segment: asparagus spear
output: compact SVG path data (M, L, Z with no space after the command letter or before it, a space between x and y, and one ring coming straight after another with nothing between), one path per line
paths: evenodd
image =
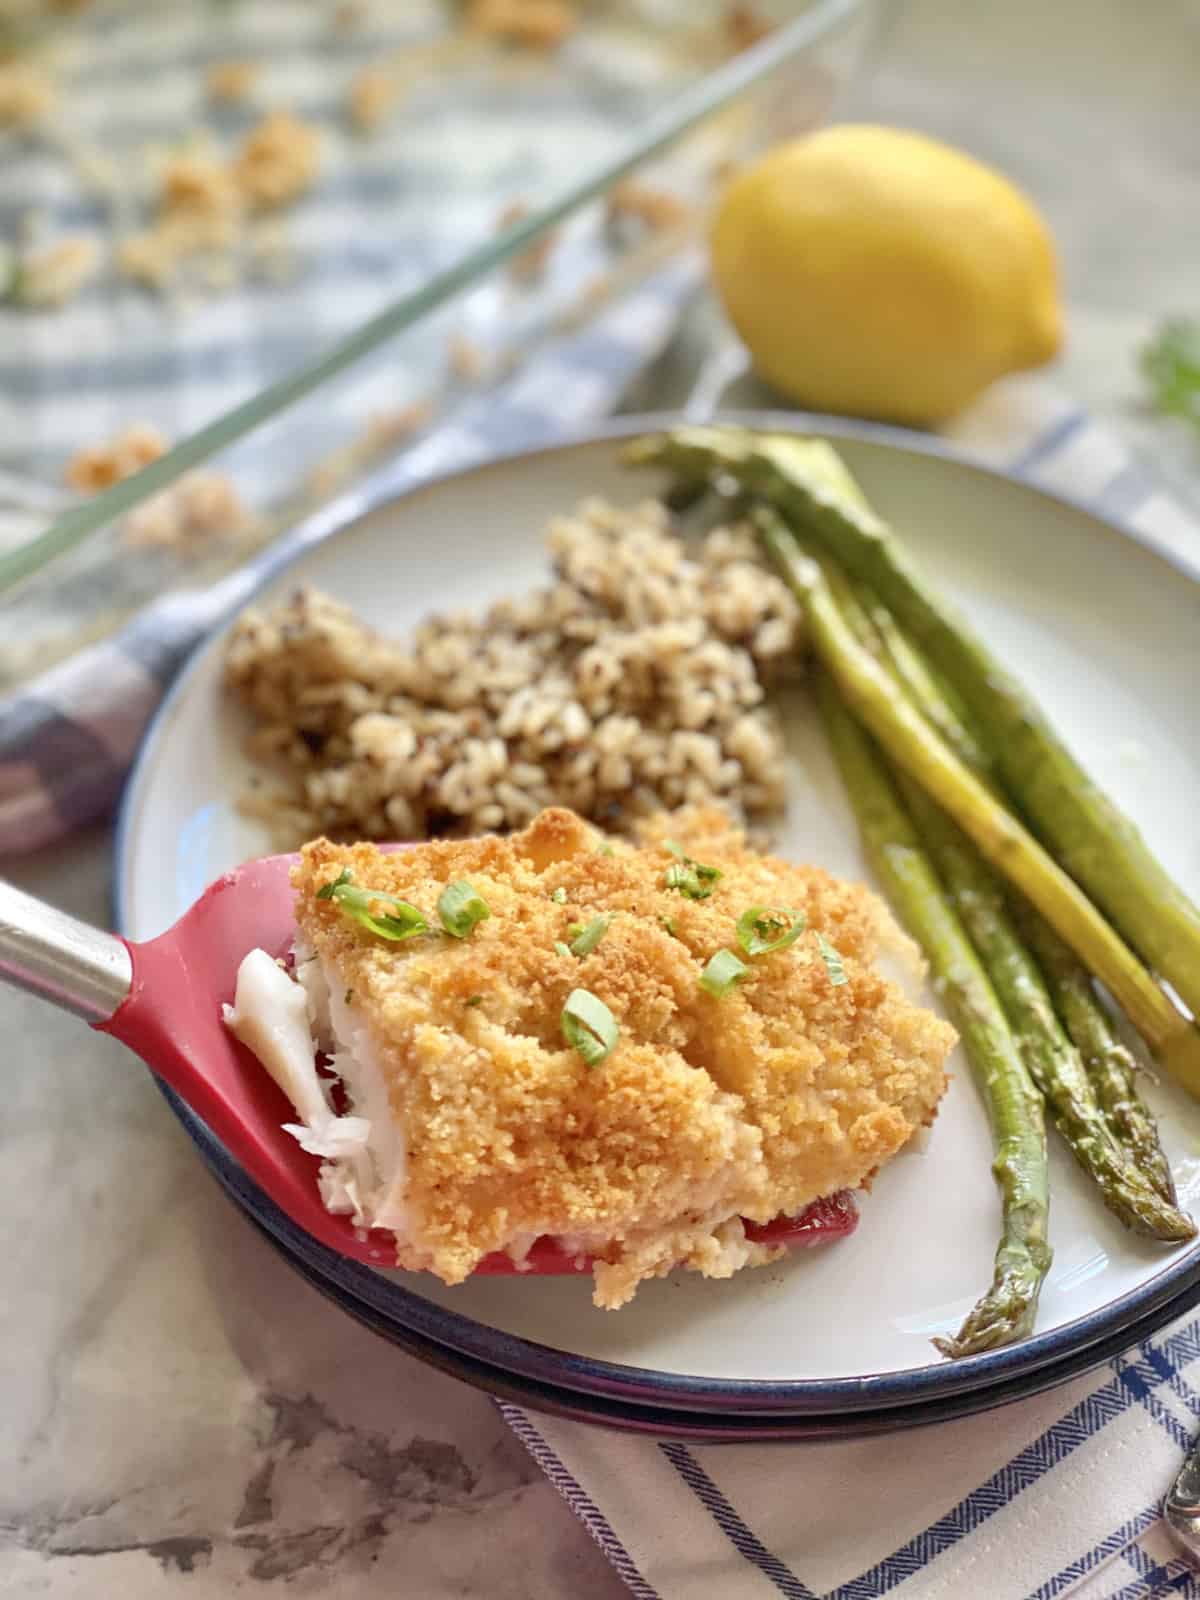
M1056 1012L1080 1056L1094 1096L1117 1143L1129 1151L1139 1171L1169 1206L1175 1207L1176 1193L1170 1166L1161 1145L1155 1120L1138 1093L1136 1059L1119 1039L1111 1019L1095 991L1088 972L1040 914L1019 898L1011 908L1026 942L1030 944ZM849 590L851 605L845 603L842 590L834 583L835 596L863 643L870 637L856 623L855 606L871 629L893 676L966 764L985 778L988 764L969 728L969 712L920 655L871 591L861 584ZM801 545L812 555L811 547L801 538Z
M1003 885L959 828L909 776L892 773L911 820L988 975L1034 1081L1051 1108L1056 1126L1084 1171L1098 1186L1105 1204L1130 1230L1172 1243L1195 1236L1195 1224L1154 1186L1160 1169L1144 1173L1114 1136L1078 1051L1062 1027L1044 978L1012 918ZM901 644L910 659L906 678L924 694L935 693L932 676L902 639L884 640L876 630L886 612L868 598L866 605L834 564L798 541L820 567L832 596L859 643L887 659L900 688L905 688L893 654ZM1163 1166L1152 1122L1142 1107L1148 1129ZM1046 927L1045 935L1063 950L1055 935ZM1029 920L1042 921L1033 911ZM1100 1010L1093 993L1093 1009Z
M1154 1118L1141 1097L1137 1085L1138 1065L1132 1053L1118 1038L1113 1022L1096 992L1089 973L1040 914L1017 896L1011 908L1024 938L1031 947L1059 1019L1081 1057L1093 1093L1117 1142L1130 1152L1138 1169L1168 1205L1176 1204L1175 1185ZM867 600L870 618L884 642L886 658L900 673L912 700L929 718L932 710L939 714L935 725L968 766L979 772L977 749L960 708L942 697L943 686L898 628L885 607Z
M1035 953L1060 1016L1082 1056L1097 1099L1117 1139L1131 1151L1140 1169L1165 1199L1173 1203L1176 1198L1174 1183L1154 1119L1137 1091L1137 1064L1132 1054L1120 1040L1111 1019L1097 998L1088 973L1070 950L1038 915L1025 909L1021 915L1024 932Z
M1200 1016L1200 912L1151 854L1135 827L1089 778L1062 743L1035 702L920 576L890 528L868 508L835 453L824 442L720 428L692 428L637 443L628 454L633 461L670 465L691 478L731 475L820 536L856 579L868 581L908 633L963 696L971 710L975 728L1013 799L1063 864L1108 916L1146 963L1169 981L1193 1013Z
M1002 1228L991 1285L954 1337L933 1340L943 1354L954 1357L979 1353L1032 1332L1040 1289L1053 1254L1047 1241L1048 1187L1042 1100L1031 1080L1000 1005L959 920L941 893L940 885L870 739L844 705L831 678L821 670L817 685L821 714L869 856L894 906L929 958L935 984L960 1034L986 1103L996 1151L992 1169L1002 1192Z
M815 651L835 678L844 697L898 766L915 778L961 826L988 860L1025 894L1112 993L1163 1065L1195 1095L1200 1096L1200 1030L1179 1012L1089 900L1012 814L996 801L984 784L964 765L901 692L873 656L859 646L831 596L818 566L800 554L792 539L769 512L759 518L763 539L783 574L805 606Z
M890 613L864 585L857 591L883 649L883 659L899 685L951 748L968 767L995 788L990 758L969 727L969 713L951 685L940 679L903 633Z
M1176 1203L1175 1185L1154 1118L1138 1093L1136 1057L1121 1041L1086 969L1040 914L1019 898L1012 909L1026 942L1030 944L1059 1018L1081 1057L1093 1092L1117 1142L1130 1152L1139 1170L1171 1207ZM967 723L969 715L902 633L888 611L869 595L862 596L887 658L914 701L966 764L984 776L987 771Z
M962 832L911 778L902 777L899 787L919 835L942 878L949 897L973 941L1003 1007L1034 1082L1046 1098L1056 1126L1081 1167L1096 1184L1107 1207L1132 1231L1170 1243L1195 1237L1196 1225L1173 1205L1166 1202L1113 1137L1074 1045L1064 1032L1042 975L1010 916L1003 887Z

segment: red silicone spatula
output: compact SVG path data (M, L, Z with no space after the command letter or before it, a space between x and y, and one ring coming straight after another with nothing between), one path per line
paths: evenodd
M257 946L276 956L288 952L295 932L289 872L294 856L273 856L248 863L216 881L174 926L154 940L135 944L81 922L0 882L0 979L56 1003L125 1043L191 1107L274 1203L297 1224L332 1250L378 1268L395 1265L395 1244L390 1232L357 1230L349 1217L329 1214L320 1198L317 1179L320 1163L281 1128L296 1115L279 1087L222 1022L222 1002L232 1002L240 960ZM799 1215L748 1227L754 1238L805 1246L842 1237L856 1226L858 1212L849 1194L816 1202ZM584 1272L588 1266L544 1238L536 1243L523 1270L544 1273ZM518 1270L506 1255L487 1257L477 1270L492 1273Z

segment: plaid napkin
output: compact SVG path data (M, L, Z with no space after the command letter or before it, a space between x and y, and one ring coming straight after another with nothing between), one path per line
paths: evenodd
M788 1448L777 1445L690 1446L627 1436L502 1405L507 1420L640 1600L877 1600L1057 1600L1153 1600L1168 1595L1200 1597L1200 1579L1173 1545L1158 1506L1200 1426L1200 1322L1186 1318L1111 1363L1051 1393L974 1418L886 1437ZM1200 531L1144 475L1112 432L1077 409L1041 379L1000 384L949 432L956 443L1111 515L1200 574Z

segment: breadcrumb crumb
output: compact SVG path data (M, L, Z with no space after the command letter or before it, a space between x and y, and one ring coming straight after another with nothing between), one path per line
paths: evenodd
M184 154L172 158L163 169L159 206L159 230L164 239L170 239L177 256L205 250L225 250L233 243L239 227L242 205L239 188L226 166L215 156Z
M103 260L97 240L80 234L63 239L52 245L23 257L18 264L13 277L10 295L15 303L31 309L58 308L73 299L99 274Z
M508 272L512 279L520 283L533 283L542 276L559 236L559 229L549 229L511 259L508 265ZM497 219L496 230L498 234L526 219L530 213L530 207L522 201L514 201L504 208Z
M95 494L131 476L163 455L168 450L168 441L160 431L149 423L137 423L128 427L110 441L80 449L67 464L64 476L68 485L82 494Z
M30 63L17 59L0 64L0 129L25 131L45 121L56 110L57 94L53 81L42 71Z
M633 179L626 179L616 184L609 192L606 201L608 219L612 222L630 219L655 232L680 226L692 216L692 207L677 195Z
M216 155L206 152L182 152L171 156L163 166L160 177L156 216L150 228L121 240L116 249L117 269L123 276L160 291L170 285L181 263L198 255L229 252L238 237L243 207L241 192L228 168ZM229 273L233 264L224 263Z
M762 16L752 5L745 3L735 3L727 7L723 21L725 35L728 46L733 53L740 53L757 43L774 31L774 25Z
M320 141L316 130L288 111L278 110L269 114L249 133L233 166L233 174L245 201L251 208L267 210L291 204L310 188L318 175L320 163Z
M213 64L207 72L205 81L208 97L217 103L234 104L244 101L253 91L260 77L260 68L255 62L241 60L230 60Z
M365 67L350 82L347 104L348 117L353 127L363 134L374 132L393 111L401 98L404 83L396 74L381 67Z
M468 0L464 21L468 30L526 48L548 51L558 48L578 25L577 8L566 0Z
M447 357L452 374L462 382L469 383L477 381L482 375L486 362L485 353L479 346L455 330L447 339Z
M191 549L218 537L243 533L253 524L231 480L222 474L198 470L184 475L173 486L133 509L121 525L121 541L132 548ZM152 424L137 423L125 429L111 441L79 450L66 466L65 481L82 494L96 494L129 477L166 453L170 442Z
M179 258L174 241L162 231L154 228L128 236L117 243L115 254L117 269L121 276L149 288L160 291L166 288L174 274Z
M246 533L253 523L232 481L223 474L198 470L184 475L170 488L131 512L122 526L122 542L132 548L156 548L188 553L221 538L227 538Z
M364 434L364 446L370 454L387 449L410 438L413 434L428 426L434 416L434 407L431 401L417 401L390 411L376 414L369 419Z

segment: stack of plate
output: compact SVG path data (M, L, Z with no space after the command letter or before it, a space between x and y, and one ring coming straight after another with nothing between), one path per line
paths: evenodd
M842 1437L959 1416L1051 1387L1128 1346L1200 1301L1200 1249L1168 1250L1125 1234L1101 1209L1061 1150L1052 1163L1054 1265L1044 1291L1037 1334L1023 1343L953 1364L936 1356L930 1337L955 1328L989 1279L998 1219L987 1124L962 1059L935 1129L881 1174L851 1238L718 1283L683 1274L644 1286L618 1314L592 1308L589 1279L482 1278L450 1290L428 1275L375 1271L333 1255L297 1229L260 1194L186 1107L172 1105L221 1182L294 1267L352 1315L420 1358L497 1394L539 1409L657 1435L711 1439ZM901 530L916 556L1030 683L1085 763L1136 821L1190 893L1200 894L1200 845L1194 800L1200 775L1200 724L1195 717L1195 640L1200 634L1200 586L1127 533L1022 483L987 472L907 434L817 419L810 428L833 437L871 499ZM601 439L499 461L375 506L299 557L275 584L315 583L385 631L401 635L431 609L480 605L544 579L544 521L589 494L634 500L647 490L617 465L616 431ZM272 844L236 807L247 778L237 718L220 696L220 637L200 648L152 726L126 797L119 836L117 923L131 939L157 935L221 872ZM783 707L789 724L790 810L777 849L849 877L867 876L845 800L804 696ZM1167 1084L1149 1088L1186 1208L1200 1193L1200 1107ZM667 424L652 417L624 426L625 433ZM780 427L781 418L738 419Z

